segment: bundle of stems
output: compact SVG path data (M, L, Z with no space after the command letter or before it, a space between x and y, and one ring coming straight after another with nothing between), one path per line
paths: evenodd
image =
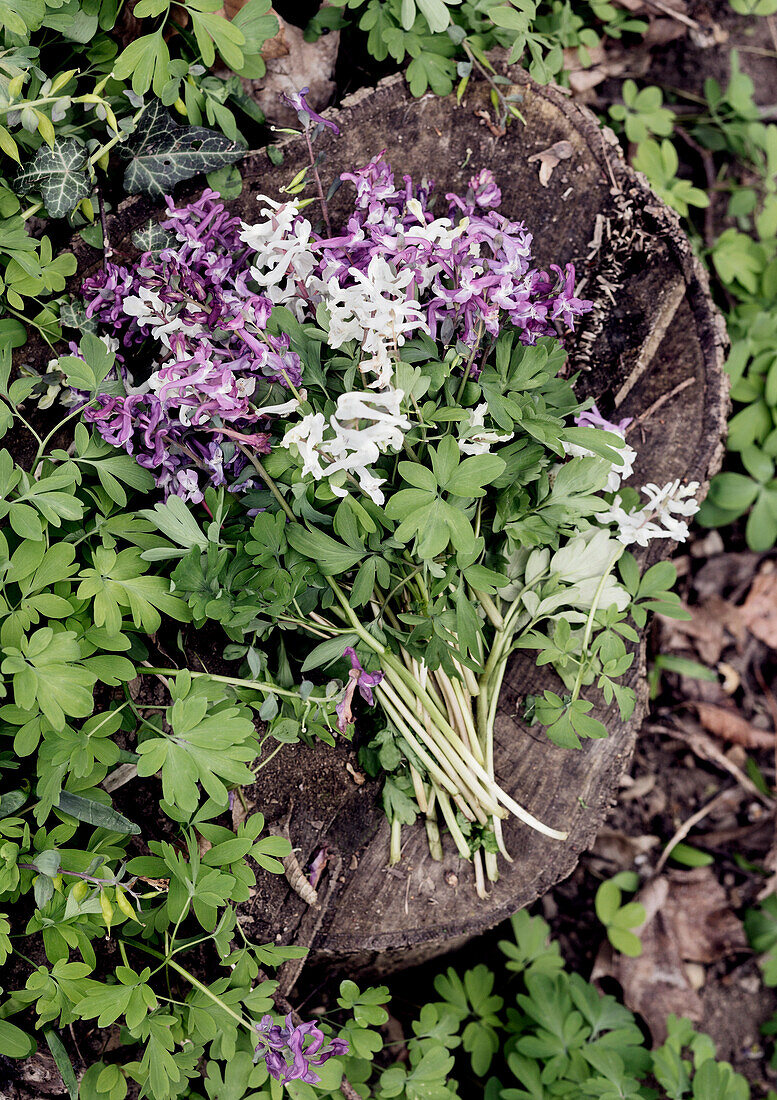
M424 817L430 852L436 861L443 858L437 815L442 818L461 856L473 862L478 894L486 897L486 880L494 882L499 876L496 850L513 862L503 838L502 821L511 813L525 825L552 839L565 840L569 833L548 826L518 803L496 780L494 768L494 730L502 682L516 638L532 621L521 600L523 589L502 614L488 594L473 591L473 602L481 605L494 632L489 651L479 654L479 675L464 660L452 657L453 676L440 666L432 670L402 645L396 655L362 625L337 581L329 580L337 601L330 610L340 623L315 612L312 617L322 636L335 636L345 628L354 632L377 657L384 677L374 690L379 703L407 749L408 765L418 806ZM457 810L467 822L475 823L493 834L494 846L473 848L457 820ZM398 628L397 610L377 591L371 605L377 623L383 618ZM390 863L398 863L401 853L401 824L396 817L391 822ZM417 575L408 579L406 588L418 582ZM451 639L451 648L458 648L455 634ZM423 775L414 761L423 764Z

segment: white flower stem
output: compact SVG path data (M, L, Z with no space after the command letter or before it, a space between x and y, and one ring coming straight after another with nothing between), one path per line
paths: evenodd
M584 663L593 628L596 612L608 578L615 564L623 552L620 545L610 558L601 577L594 595L586 623L581 649L581 655L576 678L571 696L571 703L575 702L579 696L585 669Z
M460 854L464 859L470 859L472 856L469 846L456 820L456 816L447 794L441 791L437 794L437 799L446 824Z

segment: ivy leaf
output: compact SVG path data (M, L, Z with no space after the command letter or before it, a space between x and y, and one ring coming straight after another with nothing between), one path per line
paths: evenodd
M155 100L143 112L134 133L124 146L120 147L123 156L130 161L124 177L125 190L129 193L144 192L152 196L169 193L178 182L237 161L245 154L242 148L215 131L196 126L179 127L160 101Z
M175 237L169 230L163 229L159 223L149 219L141 228L132 232L132 240L135 247L142 253L150 252L156 254L168 247Z
M41 146L31 164L16 176L16 187L24 193L35 189L39 190L47 211L53 217L60 218L72 213L81 201L88 196L91 190L91 184L87 172L87 154L85 148L73 139L66 139L50 148L46 145Z

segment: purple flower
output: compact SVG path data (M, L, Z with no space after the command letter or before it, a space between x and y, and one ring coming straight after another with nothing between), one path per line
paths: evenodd
M448 218L431 211L431 181L397 180L383 152L363 166L341 176L356 187L350 214L334 236L321 238L295 206L270 202L263 224L246 227L211 190L181 207L168 197L162 244L130 266L110 264L83 282L86 311L128 351L118 356L111 381L124 382L125 395L101 396L84 408L84 416L107 441L133 455L164 491L198 503L208 483L241 493L254 487L245 448L269 454L279 420L262 412L265 405L284 409L291 394L304 389L303 365L289 335L270 321L275 305L290 309L302 324L317 317L317 308L341 290L357 290L374 257L414 274L401 293L418 305L432 338L449 347L461 341L474 350L472 378L479 376L484 350L504 327L513 326L527 345L573 324L592 304L574 296L574 267L537 270L532 261L532 234L497 211L502 195L492 172L484 168L471 177L466 195L447 194ZM352 650L346 650L353 666L337 712L339 729L347 729L356 687L368 703L381 673L365 673ZM307 134L313 125L338 129L308 106L306 88L283 97L298 112Z
M596 404L594 403L591 408L580 413L575 419L576 425L580 427L593 427L618 434L623 435L624 431L632 422L633 418L625 418L618 422L611 422L606 419L600 414Z
M351 707L352 700L357 687L362 697L370 706L374 706L374 698L372 688L381 682L383 678L383 673L379 671L367 673L362 666L353 647L345 647L344 655L350 658L352 666L342 699L335 708L338 716L338 728L341 733L345 733L349 724L353 722Z
M502 195L492 171L484 168L469 180L469 185L474 195L476 205L482 208L495 208L501 204Z
M304 87L298 92L282 93L281 97L296 113L305 130L310 128L311 121L319 125L330 128L338 136L340 131L335 123L324 118L310 107L305 97L309 94L309 87Z
M315 889L326 867L329 859L329 851L327 847L323 847L317 854L310 864L308 878L311 886Z
M263 1059L271 1076L283 1084L296 1080L311 1084L317 1084L321 1078L311 1067L322 1065L332 1057L349 1053L349 1044L344 1039L332 1039L325 1045L325 1036L314 1021L294 1026L291 1015L287 1015L284 1028L274 1022L271 1016L265 1015L255 1028L261 1039L255 1048L254 1060Z

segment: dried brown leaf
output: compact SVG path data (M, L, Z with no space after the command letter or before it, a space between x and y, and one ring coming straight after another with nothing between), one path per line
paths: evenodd
M741 618L752 634L772 648L777 650L777 575L771 563L768 563L754 579L746 599L741 609Z
M756 727L731 708L720 706L705 702L698 701L693 704L698 711L701 722L708 731L734 744L740 745L748 749L767 748L774 748L775 742L774 733Z
M672 650L686 648L690 639L702 663L714 667L719 661L729 635L740 645L744 639L746 627L742 617L742 609L716 595L712 595L697 605L684 608L691 614L690 620L677 620L661 619L662 641L662 650Z
M536 161L540 161L539 174L539 180L542 187L547 187L554 170L562 161L570 158L574 152L574 146L568 140L561 140L546 149L528 157L528 162L532 163Z
M243 80L243 86L261 108L270 123L283 126L296 126L298 122L295 112L280 98L282 93L294 93L304 86L309 89L306 99L314 110L320 111L331 101L335 88L333 77L340 41L340 31L334 31L321 37L314 43L305 42L302 28L281 21L282 43L273 39L265 44L273 53L262 52L267 64L267 74L260 80Z
M675 872L654 879L645 886L636 899L646 909L646 921L637 932L644 948L640 957L632 958L614 954L609 947L600 952L594 967L593 978L613 977L621 984L626 1005L645 1019L657 1045L666 1038L666 1017L671 1011L697 1022L702 1018L702 1005L698 992L701 977L697 964L710 962L747 948L743 927L731 909L726 895L710 868L698 868L688 872Z

